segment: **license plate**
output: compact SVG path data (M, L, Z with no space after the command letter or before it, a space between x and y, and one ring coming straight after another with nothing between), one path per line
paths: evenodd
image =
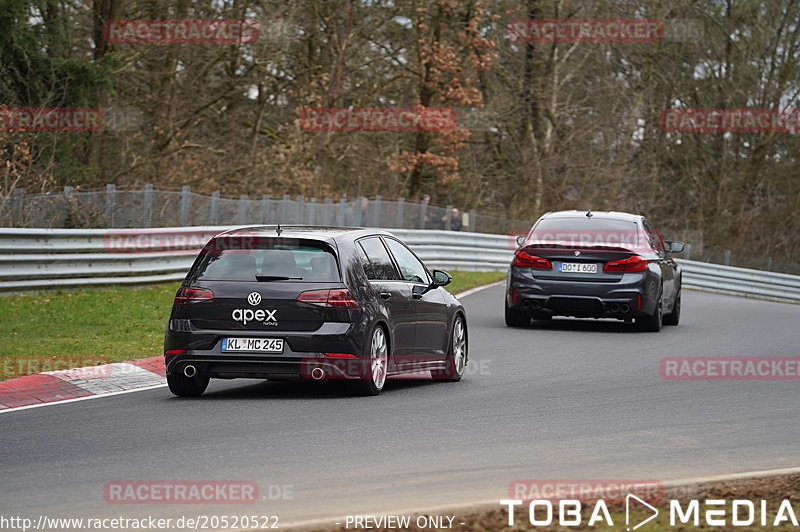
M565 273L587 273L594 274L598 271L596 263L562 263L564 262L558 264L558 271Z
M273 353L282 353L284 343L284 339L252 338L223 338L221 347L221 351L251 351Z

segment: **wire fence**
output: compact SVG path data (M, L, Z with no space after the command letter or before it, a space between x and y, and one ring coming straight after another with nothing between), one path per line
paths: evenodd
M62 193L28 194L17 188L10 196L0 197L0 227L41 228L114 228L265 224L270 223L414 229L438 229L484 233L505 234L526 232L533 220L520 220L480 214L475 211L462 212L456 205L440 206L422 202L414 202L401 198L394 199L358 197L353 199L308 198L301 195L292 198L288 195L273 197L266 194L257 199L244 195L237 198L224 197L217 192L207 196L194 192L187 185L178 190L159 189L147 184L143 189L131 190L108 185L104 189L81 190L66 187Z
M402 198L390 199L379 196L334 199L263 195L258 198L242 195L237 198L226 197L217 192L210 195L199 194L187 186L177 189L158 189L149 184L139 189L123 188L110 184L101 189L78 189L67 187L60 193L28 194L22 189L15 189L11 195L0 197L0 227L102 229L271 224L277 223L286 224L368 227L392 229L431 229L509 235L509 246L514 247L513 236L526 233L534 221L480 214L473 210L464 212L454 205L441 206ZM710 263L800 275L800 265L795 261L780 261L768 256L754 256L729 250L704 247L702 235L696 231L686 230L669 235L674 239L687 242L687 250L679 257Z

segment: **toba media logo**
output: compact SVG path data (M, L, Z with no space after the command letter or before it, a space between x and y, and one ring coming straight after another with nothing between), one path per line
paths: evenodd
M684 527L691 523L695 528L704 525L710 527L751 527L755 525L777 527L785 524L797 527L798 523L795 510L788 498L778 502L764 500L754 501L743 499L726 500L722 499L666 499L664 485L656 481L639 480L627 481L589 480L574 481L564 480L513 481L509 487L510 498L498 501L508 511L508 526L514 526L516 509L527 503L527 518L532 526L550 526L557 522L559 526L570 527L615 526L608 504L616 505L618 512L624 503L625 527L628 531L636 530L659 517L660 512L656 505L662 506L668 516L669 527ZM672 495L679 495L680 487L669 490Z

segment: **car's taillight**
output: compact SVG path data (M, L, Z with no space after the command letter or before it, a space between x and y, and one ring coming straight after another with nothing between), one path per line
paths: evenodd
M172 350L167 350L166 349L165 354L181 354L185 353L185 350L181 349L176 349Z
M306 303L323 305L323 306L327 305L329 290L321 290L317 291L307 291L300 294L297 298L298 301Z
M625 272L642 271L647 269L648 261L637 255L633 255L625 259L612 261L606 263L603 269L605 271L612 271Z
M297 299L298 301L327 307L338 308L344 308L353 309L360 308L359 305L347 289L330 289L328 290L323 290L307 291L300 294Z
M202 301L208 301L214 299L214 295L212 291L207 289L202 289L182 287L177 290L174 300L175 303L182 303Z
M522 250L519 250L515 252L513 263L516 266L529 267L541 269L551 269L553 264L547 259L532 255Z
M328 357L337 358L357 358L357 355L346 353L333 353L325 352L324 355Z
M330 306L344 308L359 308L359 305L347 289L331 289L328 298L328 303Z

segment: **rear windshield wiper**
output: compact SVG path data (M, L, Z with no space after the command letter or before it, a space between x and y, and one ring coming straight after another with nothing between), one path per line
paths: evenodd
M302 280L302 277L276 276L278 275L256 275L255 278L259 281L268 281L289 280Z

